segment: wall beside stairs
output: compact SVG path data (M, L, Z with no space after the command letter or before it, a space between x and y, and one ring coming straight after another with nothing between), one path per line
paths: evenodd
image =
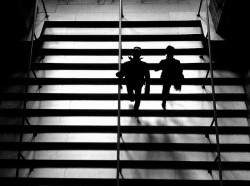
M10 74L19 70L26 70L27 61L29 60L30 46L30 42L27 41L30 34L30 32L33 22L35 3L37 1L17 0L12 1L7 1L3 3L3 7L10 9L8 13L4 18L5 25L4 26L2 42L3 40L2 47L1 47L4 52L2 54L3 59L7 59L1 61L0 76L2 76Z
M19 41L25 39L29 33L32 25L33 23L35 4L36 1L22 0L11 0L13 1L8 1L6 7L10 8L8 14L5 18L9 25L5 28L7 29L6 36L11 38L14 40Z
M247 103L248 113L248 124L250 128L250 69L247 69L247 73L245 75L246 83L245 87L245 91L247 95L247 101L246 105Z

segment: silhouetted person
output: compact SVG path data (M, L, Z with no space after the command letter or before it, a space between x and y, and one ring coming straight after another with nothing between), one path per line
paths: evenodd
M129 57L130 61L125 62L121 67L121 71L117 72L116 76L120 78L120 81L124 76L125 78L125 82L130 101L135 101L134 108L135 114L137 117L137 112L139 108L141 99L141 90L144 84L145 84L145 94L148 95L150 91L150 85L149 83L150 79L150 75L148 65L146 62L141 61L141 48L139 47L134 47L132 55L134 56L130 57L132 56Z
M165 111L166 107L166 101L170 91L171 85L174 85L174 88L179 91L181 90L181 88L182 82L184 77L182 73L183 71L179 60L175 59L174 56L175 48L171 46L168 46L166 49L166 55L167 53L166 59L161 60L159 64L157 66L155 70L156 71L162 70L161 77L161 81L163 86L162 91L162 107Z

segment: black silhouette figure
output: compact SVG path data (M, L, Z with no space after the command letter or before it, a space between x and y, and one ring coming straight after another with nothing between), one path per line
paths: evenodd
M161 81L163 86L162 91L162 107L165 111L166 107L166 101L168 97L171 86L172 85L174 85L175 90L181 91L181 86L184 78L183 74L183 70L181 66L180 61L174 58L175 47L169 46L166 49L166 53L167 55L166 59L161 60L159 64L157 66L155 70L156 71L162 70L161 77Z
M129 99L131 102L135 101L134 108L135 116L137 116L137 112L139 108L141 100L141 91L144 84L145 84L145 95L148 95L150 91L150 76L148 64L145 62L141 61L141 48L139 47L134 47L132 55L134 56L129 56L130 61L125 62L121 67L121 71L117 72L116 75L120 79L120 83L123 77L125 77L125 83L127 88L128 96L129 94Z

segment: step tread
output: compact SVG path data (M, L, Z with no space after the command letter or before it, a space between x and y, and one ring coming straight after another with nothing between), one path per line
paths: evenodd
M73 49L49 48L41 48L39 51L40 55L80 55L85 56L83 55L108 56L118 56L119 52L119 49ZM206 55L206 51L202 48L187 48L185 49L176 49L175 51L175 55ZM143 49L141 52L142 56L151 55L160 55L164 56L165 54L165 49ZM123 56L130 55L132 54L133 50L134 49L122 49L122 54Z
M118 65L115 63L32 63L31 68L33 70L118 70ZM181 63L182 69L185 70L209 70L210 68L210 64L208 63ZM231 64L212 63L212 66L214 70L235 70L240 69L240 67L232 64ZM149 69L152 70L157 69L155 68L159 65L158 64L152 63L148 63Z
M122 41L202 41L204 38L203 34L184 34L180 35L122 35ZM119 41L119 35L61 35L47 34L42 36L42 40L46 42L47 41L107 41L111 42L112 41Z
M117 133L117 126L106 125L108 126L92 125L34 125L25 125L24 126L18 125L1 125L0 133L19 133L22 128L24 133ZM150 134L168 134L172 133L181 134L215 134L216 132L214 127L206 126L120 126L121 133L133 133L137 134L141 133ZM218 127L220 135L235 135L233 134L242 135L249 135L250 129L248 126L228 126L224 127L220 126Z
M44 116L104 116L117 116L118 112L116 109L100 110L102 109L26 109L25 113L27 117ZM193 110L189 109L191 110L140 110L138 111L138 115L142 117L197 117L213 117L214 115L214 111L212 110ZM227 117L225 118L243 117L247 117L248 115L248 111L246 110L217 110L217 117L220 118ZM23 110L21 109L0 109L0 116L22 116L23 114ZM122 117L129 117L134 116L134 112L131 110L121 110L120 112Z
M3 150L13 151L20 150L24 151L35 150L98 150L110 150L117 151L117 143L113 143L109 142L102 143L88 142L90 143L76 142L22 142L21 144L18 142L0 142L0 149ZM120 143L120 150L125 151L182 151L203 152L217 152L217 144L193 143ZM250 144L220 144L220 152L250 152Z

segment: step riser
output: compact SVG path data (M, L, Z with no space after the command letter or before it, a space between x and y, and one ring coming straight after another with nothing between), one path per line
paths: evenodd
M119 81L118 79L110 78L92 78L94 79L88 78L30 78L29 81L29 85L58 85L62 84L67 85L118 85ZM229 85L227 86L240 85L240 86L244 85L244 80L239 78L214 78L214 85ZM185 78L183 81L182 85L201 85L199 86L206 85L210 85L211 87L211 80L207 78L199 79L201 78ZM13 78L9 78L1 83L11 85L16 84L20 84L25 85L27 81L27 79L21 78L23 79ZM161 79L153 78L150 81L150 85L162 85L162 83ZM121 83L123 85L125 84L125 80L122 80Z
M103 160L105 161L99 160L26 160L20 160L22 161L14 160L0 160L1 164L0 165L1 168L14 168L18 167L23 168L31 168L29 167L36 168L112 168L117 169L117 161L113 160ZM214 170L218 170L218 164L214 162L206 162L184 161L135 161L137 160L132 161L126 160L128 161L121 160L120 165L122 169L176 169L209 170L207 169ZM250 162L222 162L223 170L250 170Z
M116 94L62 94L50 93L52 94L46 93L28 93L26 99L26 100L31 101L55 100L118 100L118 95ZM189 94L179 94L175 95L171 94L168 96L168 100L183 101L212 101L212 95L210 94L199 94L195 95ZM216 94L215 97L216 101L247 101L247 97L246 94ZM23 94L8 93L4 94L0 94L0 100L10 100L21 101L25 99L25 95ZM143 95L141 96L141 100L156 100L161 101L162 99L162 95L160 94L151 94L147 96ZM127 94L123 94L119 97L122 101L127 100L129 100L129 96Z
M94 63L96 64L91 63L87 63L83 62L85 63L65 63L33 63L31 67L32 70L118 70L118 62L114 64L100 63ZM208 63L182 63L181 65L183 70L210 70L210 64ZM237 70L241 70L241 67L227 64L227 65L215 63L213 65L213 70L233 70L233 71ZM148 63L149 69L152 70L157 69L155 68L159 65L158 64Z

